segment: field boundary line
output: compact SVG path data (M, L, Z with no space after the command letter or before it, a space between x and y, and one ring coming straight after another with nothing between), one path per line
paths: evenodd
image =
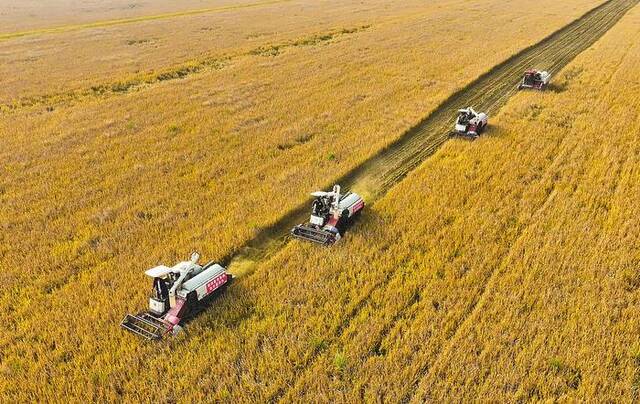
M266 0L266 1L251 3L190 10L164 13L152 15L91 22L71 25L67 25L6 33L0 33L0 42L23 37L57 34L88 29L109 27L151 21L167 19L212 13L216 13L241 9L252 8L294 1L292 0Z
M205 55L167 67L145 73L140 73L122 78L91 85L87 87L81 87L65 91L26 96L7 103L0 103L0 115L9 115L25 111L29 112L41 108L49 112L53 111L55 107L72 107L81 103L96 100L105 100L111 98L149 89L163 82L169 82L180 79L186 79L194 75L223 69L236 60L248 57L263 57L274 56L287 49L309 47L337 43L341 37L358 34L371 28L371 25L360 25L346 28L336 28L273 43L265 43L249 50L217 55Z

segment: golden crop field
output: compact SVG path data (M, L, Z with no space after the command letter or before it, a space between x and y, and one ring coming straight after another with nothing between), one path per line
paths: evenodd
M120 12L118 0L101 21L135 20L95 26L96 18L60 15L57 32L35 17L0 34L1 75L17 70L0 90L0 305L8 314L0 335L0 397L8 401L75 401L374 402L565 400L570 401L630 401L640 398L639 288L640 226L637 206L640 152L639 7L634 7L608 33L558 73L549 92L516 94L491 121L489 133L475 142L451 140L370 207L341 242L327 249L293 240L244 271L232 266L238 278L186 327L186 333L157 342L142 341L118 328L123 315L145 308L150 284L142 272L158 263L172 264L198 249L207 260L229 258L257 234L305 202L309 191L326 187L392 143L454 93L496 65L605 2L592 0L550 1L455 0L391 2L194 2L177 8L168 1ZM487 23L458 25L463 9ZM0 16L14 21L31 6Z
M143 80L163 73L174 72L199 63L216 62L228 67L224 72L212 72L199 80L229 82L228 74L241 74L232 81L255 81L258 74L265 81L273 75L297 73L287 77L305 91L318 90L312 79L328 81L338 68L344 75L343 80L353 82L356 74L368 76L365 84L376 86L400 81L404 87L431 96L445 86L459 86L516 51L535 42L603 1L596 0L574 0L560 4L545 0L543 13L535 5L517 0L522 15L504 7L503 2L496 0L482 1L440 0L426 4L422 1L409 0L398 6L386 0L357 1L294 1L256 0L252 2L237 2L239 8L225 9L228 4L209 0L207 4L222 4L219 11L89 29L76 29L44 35L29 35L12 39L2 39L16 33L0 28L0 54L4 58L0 68L4 83L0 90L0 104L6 104L24 98L64 95L69 91L90 92L91 88ZM478 19L490 19L491 24L484 26L457 26L458 12L463 5L471 10ZM133 14L116 14L108 21L136 21L141 10ZM363 26L369 28L358 35L326 37L344 30L352 30ZM473 47L477 40L485 44L481 57ZM278 58L256 57L269 55L273 47L279 48ZM162 9L146 11L152 16L163 16ZM406 72L397 66L412 65L411 72ZM509 42L495 41L496 37L509 38ZM451 75L441 76L443 69L450 70ZM381 50L388 54L388 58L379 58ZM74 28L79 24L55 25ZM416 42L424 45L417 48L410 46ZM242 3L254 6L241 8ZM337 81L333 85L345 85Z

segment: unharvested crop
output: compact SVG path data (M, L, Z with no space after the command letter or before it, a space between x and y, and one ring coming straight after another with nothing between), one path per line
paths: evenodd
M561 74L554 93L518 95L495 121L488 137L472 144L454 140L376 204L332 251L295 241L236 281L207 311L187 325L188 334L159 344L145 344L116 328L124 312L144 306L147 283L140 271L160 261L171 262L197 248L210 258L222 258L303 200L307 192L336 178L400 135L454 90L533 40L531 32L517 33L514 27L535 27L538 39L572 19L565 11L555 19L528 13L516 24L509 24L516 10L502 10L497 2L471 4L496 19L490 29L452 34L446 20L456 15L453 3L437 12L428 5L420 15L402 12L372 21L341 21L339 30L371 25L367 30L306 44L335 29L252 47L299 43L274 56L245 54L228 67L154 84L138 92L44 104L54 111L24 108L1 117L3 175L0 179L0 291L7 324L0 334L0 394L14 400L43 400L64 396L74 399L185 401L218 399L225 401L339 401L458 398L506 399L628 397L638 390L637 348L632 338L639 322L633 304L637 303L638 213L632 197L638 193L638 99L637 66L640 50L635 43L640 17L637 10ZM471 45L500 31L512 42L489 41L487 59L476 59ZM576 2L581 14L597 2ZM448 58L447 54L457 40L464 46Z
M636 276L640 262L640 213L635 200L640 193L640 142L636 134L640 127L637 70L640 48L633 38L637 35L640 10L635 10L620 25L562 72L556 83L562 91L517 96L497 118L490 136L471 144L462 141L450 142L429 161L381 200L333 257L296 245L279 257L282 262L300 262L309 255L311 263L302 265L302 271L323 270L327 287L339 289L326 301L346 303L339 322L324 314L318 315L328 324L309 332L321 332L326 344L321 350L308 349L309 359L277 396L289 401L329 400L345 401L441 401L451 397L464 401L573 400L638 400L637 330L640 322ZM347 299L343 285L377 285ZM338 373L331 365L337 352L349 358L347 368ZM345 272L357 280L342 282Z

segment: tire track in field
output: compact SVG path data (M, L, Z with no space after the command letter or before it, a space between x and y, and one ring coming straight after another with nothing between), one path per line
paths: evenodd
M485 304L489 291L491 291L500 274L503 273L505 265L512 258L514 247L511 247L500 261L499 265L488 275L487 280L481 287L480 292L474 300L469 308L459 320L455 329L451 336L446 339L434 360L429 363L422 366L416 374L417 378L412 383L413 389L406 392L401 401L404 402L415 402L416 398L420 402L426 398L417 398L419 393L415 391L423 381L428 379L434 369L436 369L441 362L444 354L452 349L461 331L465 328L466 324L472 323ZM528 230L535 221L535 218L542 214L553 200L556 194L555 182L544 200L532 214L528 224L518 232L518 235L512 245L517 246ZM549 166L547 173L548 174L557 168L557 162L560 161L575 150L575 145L571 149L565 150L557 155ZM602 26L617 20L613 14L609 19L603 20ZM565 60L565 64L571 60L562 54L560 59ZM558 148L562 150L565 139L562 140ZM553 66L558 66L560 62Z
M533 67L546 70L555 75L575 57L593 44L622 18L639 0L609 0L536 44L527 48L498 65L447 99L428 116L400 138L359 166L336 181L346 187L368 195L367 202L373 203L436 151L448 138L458 108L472 106L478 110L496 113L518 91L517 86L523 71ZM250 262L255 264L281 248L288 240L288 231L292 226L306 218L308 207L306 203L290 212L273 225L261 231L239 251L229 255L225 261L233 272L235 262ZM328 347L311 353L302 366L296 369L293 379L287 381L269 399L270 403L281 400L295 384L305 369L312 365ZM366 304L373 294L368 292L359 303L349 312L332 339L336 342L347 328L350 322ZM451 341L467 318L471 317L488 289L492 274L468 313L460 321L458 327L447 341Z
M471 106L480 111L487 111L490 115L498 111L517 90L518 81L523 71L530 67L543 69L555 74L571 60L594 42L616 22L628 8L624 5L635 5L637 1L614 1L605 4L551 37L515 56L447 100L430 116L415 128L412 135L407 134L408 139L399 141L397 146L376 161L368 168L382 174L373 184L382 193L399 181L444 143L448 138L447 134L455 121L455 110L462 107Z
M226 11L231 11L240 9L253 8L293 1L291 0L268 0L260 2L222 6L218 7L172 12L146 16L116 19L79 24L72 25L68 25L5 33L0 33L0 42L23 37L44 35L47 34L56 34L87 29L108 27L129 24L151 21L169 19L188 16L212 13L218 13Z
M414 378L407 380L406 384L413 387L406 391L400 402L407 402L423 378L420 374L430 371L436 361L446 349L462 327L476 311L477 307L484 301L487 291L499 272L503 269L505 262L512 256L513 248L509 248L499 259L499 265L493 270L486 274L469 306L461 315L451 333L443 342L442 347L437 353L436 360L420 366ZM373 350L379 347L384 339L400 325L396 322L403 318L417 306L423 302L419 296L414 295L405 306L399 308L388 322L383 326L381 331L374 340ZM313 352L312 359L305 362L312 365L319 356L330 348L343 337L343 331L346 331L352 320L360 311L351 310L347 315L339 327L340 333L332 337L322 351ZM514 246L522 238L533 221L548 205L553 198L554 191L553 189L534 211L528 224L519 229L513 240ZM362 309L372 302L374 298L373 293L378 287L389 288L395 278L402 275L397 272L393 272L382 282L370 289L365 297L358 304L357 308ZM557 155L544 173L548 175L557 166L556 162L562 160L563 155ZM285 396L283 392L278 398L278 402L287 402L292 400L292 396ZM303 375L301 371L299 377L288 386L287 393L293 388L300 387L295 383ZM447 229L440 229L434 237L441 238ZM562 138L558 147L565 142ZM305 366L303 371L309 371ZM271 398L268 402L275 402ZM419 352L414 352L413 356Z
M281 401L286 394L295 384L295 382L304 371L314 364L319 357L331 347L332 347L339 338L348 328L351 322L371 300L372 296L376 289L382 286L389 280L383 277L368 289L362 297L349 311L345 317L335 329L333 333L336 336L327 343L312 349L301 364L295 366L293 370L295 375L294 379L290 380L286 385L282 385L272 394L264 401L270 403L275 403Z
M433 112L395 141L346 174L328 184L339 183L346 189L351 189L364 195L369 204L373 203L441 147L449 138L449 133L455 120L457 109L472 105L477 110L494 114L518 91L517 87L523 71L533 67L549 71L552 75L556 74L574 58L594 43L640 0L609 0L534 45L527 48L494 67L464 88L455 93L439 105ZM241 248L230 253L222 261L228 265L254 263L276 251L288 241L288 232L290 228L306 219L309 201L306 201L283 216L280 220L261 230Z
M535 225L537 219L548 207L555 198L556 193L555 182L552 182L552 188L548 191L546 196L532 211L530 217L512 240L511 245L500 257L496 266L487 273L484 281L480 286L477 293L472 299L470 304L457 321L449 337L444 340L438 350L434 359L428 363L422 363L411 382L411 389L407 389L400 401L404 403L415 402L418 390L423 380L427 379L433 370L439 365L445 352L449 351L466 325L471 323L484 305L488 295L488 291L492 290L494 285L500 278L506 267L507 263L513 259L514 254L523 239L527 235L530 228ZM576 144L568 150L565 146L567 138L561 138L555 149L560 151L548 165L539 183L557 171L558 163L563 160L577 148Z

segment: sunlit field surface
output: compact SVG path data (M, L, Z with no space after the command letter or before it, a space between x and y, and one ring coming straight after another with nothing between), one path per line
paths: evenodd
M177 7L168 1L134 11L92 11L92 18L60 14L60 24L75 28L0 39L0 75L7 78L0 90L0 303L7 315L0 339L0 395L11 401L69 399L73 400L354 402L363 401L441 401L447 398L498 400L632 400L640 384L637 306L640 258L637 203L640 157L638 79L640 12L636 7L605 36L560 72L548 93L519 93L493 118L488 135L474 142L452 140L365 212L341 243L329 249L294 241L235 280L180 336L157 343L142 341L118 328L123 314L145 308L150 284L141 272L159 263L172 264L198 249L205 259L223 259L241 247L258 232L306 200L309 192L326 186L402 135L452 94L497 64L596 7L601 1L498 1L371 2L293 1L220 9L238 3L193 1ZM97 27L77 25L206 8L212 11ZM0 35L52 27L34 18L1 31ZM463 8L485 23L457 25ZM30 4L0 18L15 20Z

